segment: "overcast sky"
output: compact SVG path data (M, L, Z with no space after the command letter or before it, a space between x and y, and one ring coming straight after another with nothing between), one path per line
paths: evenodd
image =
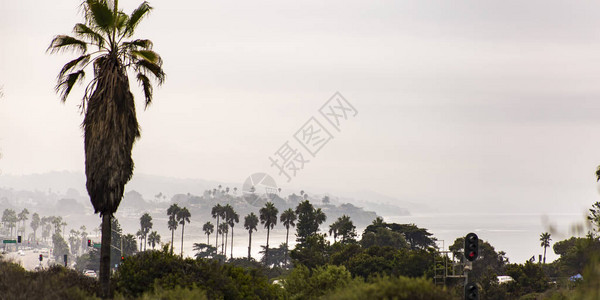
M416 201L457 210L472 204L482 211L577 213L599 200L593 171L600 162L600 3L592 1L343 1L150 1L155 10L138 28L137 37L150 38L163 58L167 79L162 87L155 89L154 104L144 112L137 82L130 82L137 98L142 137L133 147L137 173L242 183L252 172L269 172L285 190L293 191L310 187L334 191L372 190L404 200ZM78 107L82 90L75 91L64 105L53 90L58 70L75 55L49 55L44 52L54 35L70 33L74 24L83 20L77 10L80 0L64 1L0 0L0 85L4 87L4 98L0 100L0 170L5 174L29 174L57 170L84 171L83 142ZM333 137L287 184L268 159L306 123L312 117L329 126L317 111L338 90L359 113L343 122L340 132L328 127ZM120 0L128 13L141 1Z

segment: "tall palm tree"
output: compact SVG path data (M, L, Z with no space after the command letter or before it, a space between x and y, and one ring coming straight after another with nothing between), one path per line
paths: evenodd
M147 213L144 213L140 218L140 222L141 230L143 234L144 238L144 251L146 250L147 238L150 231L153 225L152 221L152 217ZM141 247L139 251L142 251Z
M152 231L148 236L148 244L151 245L153 250L154 250L156 245L161 243L160 242L161 236L156 232L158 231Z
M207 244L210 245L210 233L211 235L214 231L214 225L209 221L210 222L206 222L203 226L203 230L204 232L207 236Z
M551 238L551 234L547 232L540 234L541 247L545 248L544 249L543 263L545 264L546 254L546 250L550 245Z
M244 226L247 231L248 229L249 235L248 258L249 259L251 259L251 250L252 232L257 230L257 226L259 221L257 216L253 213L251 213L245 217L244 222Z
M219 226L219 219L222 214L223 208L220 204L217 204L212 208L211 213L212 217L215 218L216 218L216 223L217 231L220 227ZM218 252L218 241L219 233L217 233L215 239L215 246L217 249L217 254Z
M289 208L283 212L280 217L280 221L286 228L286 241L285 245L286 249L284 265L287 265L288 247L289 228L295 226L295 222L297 218L295 213L293 209Z
M231 245L230 258L233 259L232 255L233 249L233 231L235 223L239 223L239 215L234 211L233 207L229 204L228 203L225 207L225 213L226 223L230 226L231 230Z
M171 248L171 253L173 253L173 249L174 233L178 226L178 223L176 219L178 213L181 208L176 204L172 204L167 210L167 214L169 217L168 221L168 225L169 231L170 229L172 233Z
M269 240L270 230L276 225L277 221L278 210L272 202L267 202L264 207L259 210L261 225L262 223L267 230L267 237L265 255L265 265L268 266L268 262Z
M168 225L168 229L171 230L172 234L171 245L171 255L173 252L173 246L174 236L174 232L177 228L178 227L178 223L174 216L169 216Z
M152 9L147 2L143 2L129 15L118 9L118 0L85 0L81 6L85 21L75 25L73 30L75 37L64 35L57 35L47 49L52 53L70 50L77 52L80 56L64 65L58 76L56 91L61 94L61 100L65 101L75 84L84 80L86 68L91 64L93 68L93 78L86 87L81 106L85 113L83 124L86 174L87 180L86 185L95 213L100 213L102 220L102 243L100 261L100 278L101 293L103 297L110 297L109 279L110 275L110 263L111 217L117 210L123 195L125 185L132 177L134 164L131 155L133 144L140 135L139 125L136 116L134 98L129 88L128 68L133 71L144 92L146 108L151 102L153 89L150 78L154 78L159 85L163 83L165 77L160 56L152 50L152 41L145 39L130 40L138 24Z
M181 248L181 256L183 256L183 248L184 232L185 222L190 223L190 219L191 215L187 208L185 207L184 207L178 212L177 217L177 221L182 225L182 229Z

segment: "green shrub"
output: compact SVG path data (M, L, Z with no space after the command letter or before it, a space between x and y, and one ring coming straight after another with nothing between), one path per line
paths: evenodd
M283 281L283 285L286 292L290 299L315 299L325 294L330 291L346 286L352 279L350 272L347 271L345 267L329 265L317 267L311 271L305 266L299 264Z
M222 264L213 260L200 259L196 260L189 258L184 259L167 251L145 251L134 256L126 258L117 271L115 275L117 290L126 297L138 297L147 292L153 292L156 285L166 290L175 289L179 286L185 288L191 288L195 285L199 288L206 291L206 296L211 299L276 299L280 292L280 288L269 283L265 277L256 269L245 269L227 264Z
M84 276L74 270L70 270L60 266L56 266L37 272L32 272L24 270L21 266L10 262L0 261L0 291L2 292L0 298L5 299L81 299L94 298L98 288L98 284L96 280Z
M410 278L401 276L399 277L380 277L374 278L367 282L365 282L359 279L355 279L352 283L345 286L325 295L320 299L339 300L385 299L408 300L448 300L453 299L450 293L444 289L435 286L431 281L424 278Z

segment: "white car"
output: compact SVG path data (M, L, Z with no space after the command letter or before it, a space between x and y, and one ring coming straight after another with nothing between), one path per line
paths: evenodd
M97 275L95 271L93 270L85 270L84 272L84 276L86 276L92 278L97 278Z

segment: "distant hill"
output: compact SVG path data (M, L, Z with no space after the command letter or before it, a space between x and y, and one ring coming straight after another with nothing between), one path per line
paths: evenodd
M135 174L126 187L125 206L131 208L143 207L148 204L157 205L162 202L165 204L181 198L185 195L203 196L206 191L216 189L220 184L224 190L227 187L241 189L241 183L228 183L198 179L176 178L142 174ZM5 202L0 201L0 205L4 206L10 203L17 204L6 198L8 189L21 193L28 192L37 194L32 198L40 199L43 194L54 195L51 202L55 204L61 198L74 199L85 206L90 206L85 187L85 175L82 173L62 171L56 171L47 173L17 176L11 175L0 175L0 189L4 189ZM310 200L317 205L323 205L320 200L326 195L331 198L331 205L338 207L343 204L349 203L358 209L362 208L373 212L380 216L401 215L408 215L412 211L421 211L427 209L425 205L404 201L370 191L358 191L343 196L327 194L311 194ZM19 201L26 201L27 197L19 197ZM341 212L328 208L336 215ZM238 189L238 194L242 193Z

